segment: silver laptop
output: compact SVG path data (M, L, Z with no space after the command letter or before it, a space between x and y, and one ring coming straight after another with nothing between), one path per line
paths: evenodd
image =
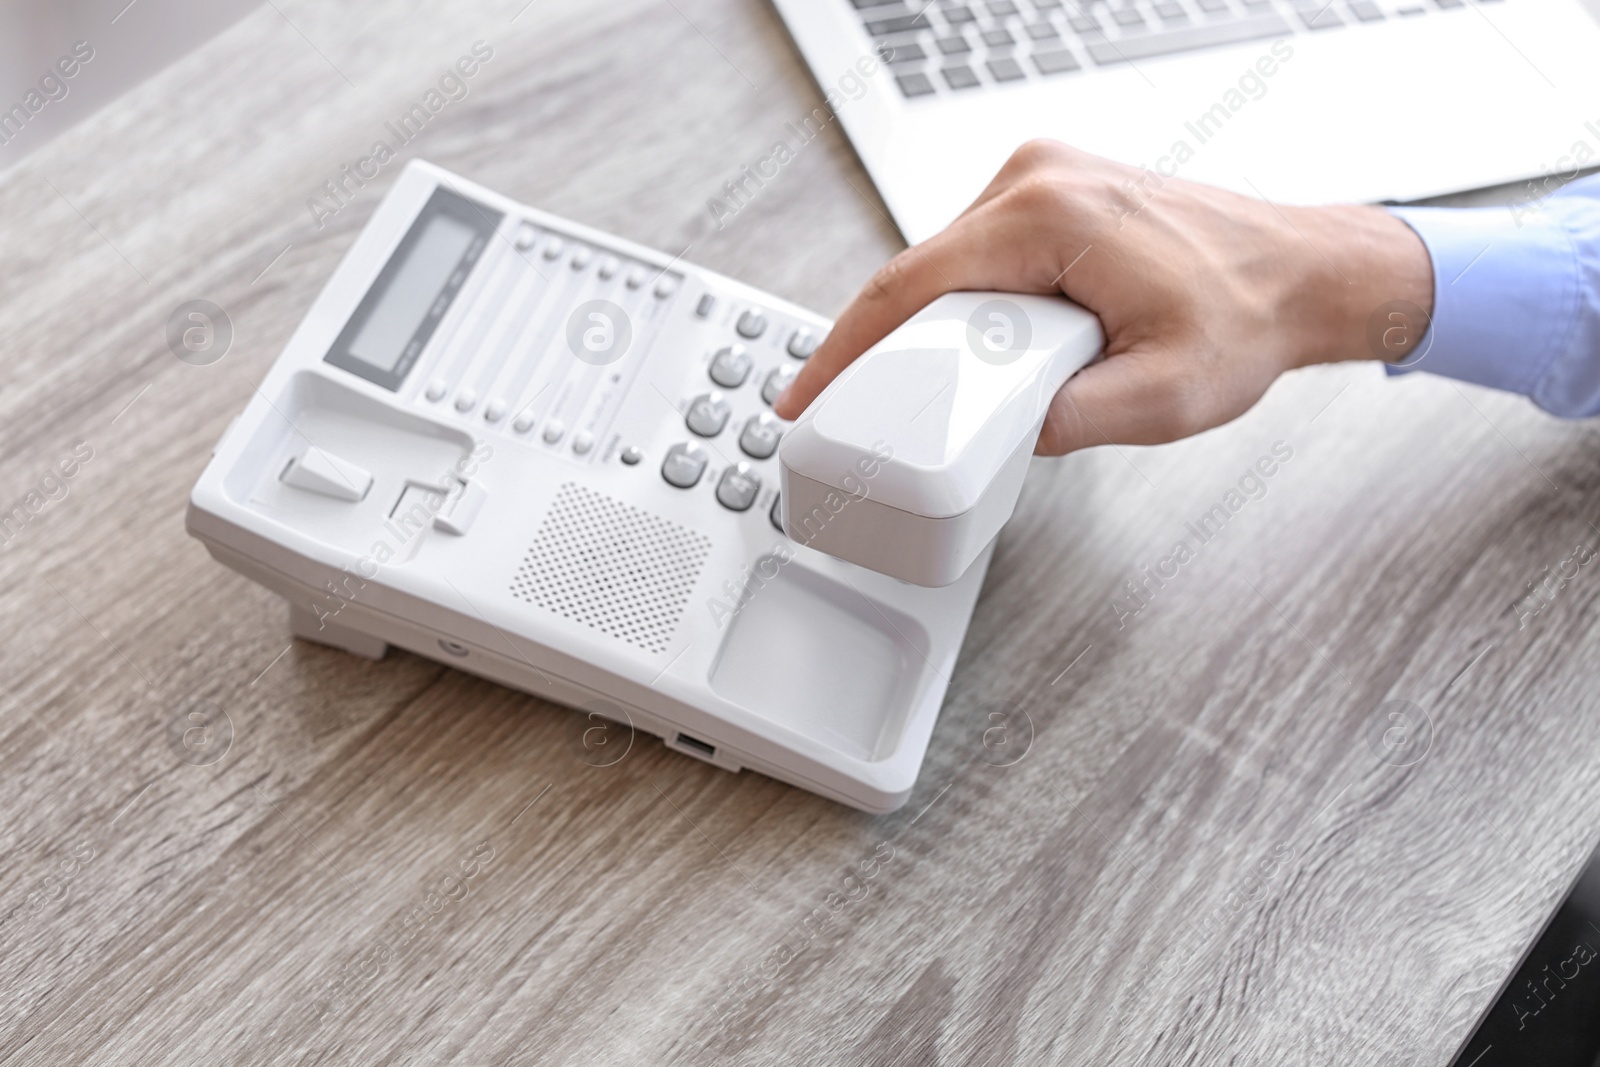
M1575 0L868 0L774 0L831 104L804 124L813 127L837 115L908 240L920 241L947 225L981 190L1016 146L1044 135L1162 174L1212 183L1276 202L1407 200L1529 178L1600 160L1600 24Z

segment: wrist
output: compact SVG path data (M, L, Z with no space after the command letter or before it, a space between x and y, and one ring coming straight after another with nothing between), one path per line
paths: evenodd
M1290 273L1290 303L1285 310L1300 324L1293 366L1372 358L1396 363L1408 356L1424 336L1433 312L1433 267L1425 244L1407 224L1380 207L1343 205L1295 210L1288 217L1299 234L1290 237L1299 247L1299 269Z

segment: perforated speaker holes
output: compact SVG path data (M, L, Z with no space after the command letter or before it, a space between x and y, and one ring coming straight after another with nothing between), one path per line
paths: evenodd
M570 482L561 486L509 588L516 597L654 653L666 650L711 548L709 537L631 505Z

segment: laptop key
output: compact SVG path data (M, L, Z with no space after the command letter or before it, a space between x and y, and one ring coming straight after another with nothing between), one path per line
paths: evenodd
M1197 0L1199 6L1201 10L1209 14L1225 13L1230 11L1227 0Z
M958 5L942 8L941 10L946 22L953 25L975 22L976 17L969 7Z
M1435 5L1442 9L1458 8L1464 6L1463 0L1435 0Z
M1159 17L1165 22L1178 22L1187 21L1187 15L1181 5L1171 0L1161 0L1154 4L1154 9Z
M1348 6L1353 14L1361 21L1377 21L1385 18L1382 12L1372 0L1348 0Z
M866 31L871 36L876 37L930 28L930 24L924 14L918 13L909 15L900 15L866 22Z
M1047 22L1040 22L1027 25L1027 33L1031 40L1038 41L1055 40L1060 35L1053 25Z
M967 41L961 36L941 38L935 41L940 52L945 55L955 55L970 52L971 48Z
M1143 28L1145 24L1142 16L1137 9L1125 8L1114 12L1113 17L1117 24L1127 29L1136 28Z
M1010 0L989 0L986 6L991 14L997 17L1003 17L1018 14L1019 10L1016 4Z
M1036 53L1032 56L1033 63L1040 73L1046 75L1069 72L1079 70L1081 66L1073 54L1067 51L1048 52Z
M884 56L886 62L894 64L919 61L927 59L927 54L920 44L913 40L898 42L880 42L880 55Z
M944 67L940 72L951 89L962 89L971 88L979 85L980 81L976 74L968 67L964 65Z
M1288 23L1274 12L1226 22L1213 23L1145 36L1124 38L1115 42L1090 40L1086 44L1089 55L1096 64L1104 66L1226 44L1284 35L1293 32Z
M1098 22L1091 16L1080 14L1069 15L1069 23L1072 29L1078 33L1093 32L1099 32L1101 28Z
M904 96L911 98L931 94L936 91L933 83L925 74L918 72L909 72L895 75L896 82Z
M1321 7L1313 9L1308 7L1302 8L1297 12L1301 20L1308 29L1319 30L1343 26L1343 21L1332 9L1332 0L1327 0Z
M996 82L1003 82L1019 80L1025 78L1025 71L1015 59L1008 56L1004 56L989 59L985 65Z
M863 9L884 6L889 4L898 3L898 0L851 0L857 9Z
M983 31L981 35L985 44L993 48L1005 47L1016 43L1013 37L1005 28L1002 27Z

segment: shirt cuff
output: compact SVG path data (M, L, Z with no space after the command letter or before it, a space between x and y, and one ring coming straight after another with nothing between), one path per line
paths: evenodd
M1434 290L1432 322L1421 341L1403 363L1386 367L1392 375L1418 368L1455 379L1531 396L1569 339L1577 312L1579 272L1576 252L1565 229L1542 213L1521 220L1505 208L1466 209L1398 207L1389 210L1416 231L1427 249L1433 266Z

